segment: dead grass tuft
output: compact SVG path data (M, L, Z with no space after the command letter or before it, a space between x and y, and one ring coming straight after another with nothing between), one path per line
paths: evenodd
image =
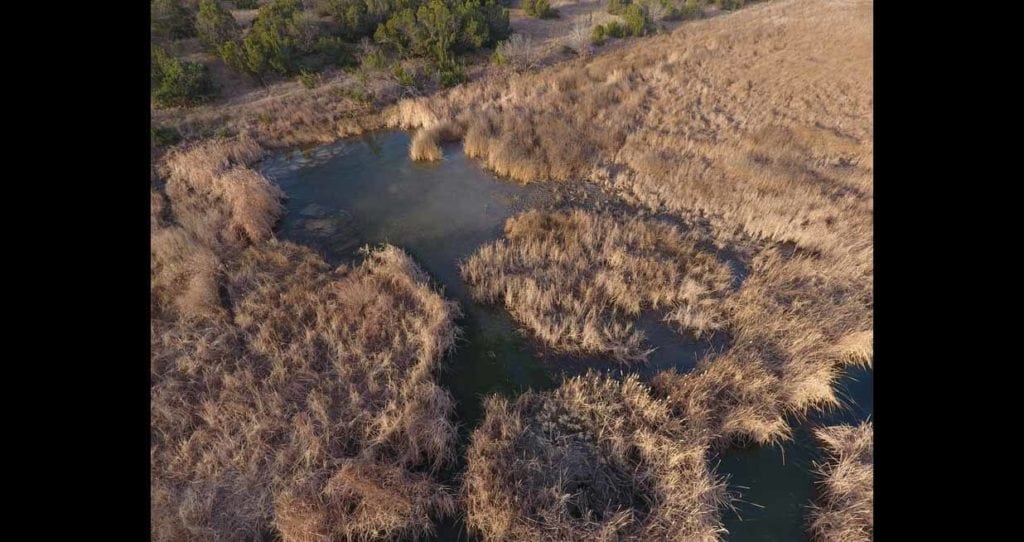
M526 392L513 403L493 395L485 402L486 418L472 436L465 482L468 526L487 540L523 541L620 540L718 540L722 529L716 509L725 498L724 485L710 470L706 462L707 439L687 424L673 417L667 405L653 398L634 375L621 382L592 374L567 380L560 388L546 393Z
M442 159L442 151L440 145L445 142L456 141L463 136L457 124L446 122L418 129L412 139L410 146L410 156L413 161L436 161Z
M185 318L194 317L217 317L225 314L218 295L218 283L221 270L221 261L210 248L196 240L194 236L179 226L155 228L151 236L151 293L152 305L156 311L168 310Z
M208 141L171 152L165 160L168 177L166 190L176 221L205 243L213 247L222 243L235 246L248 241L255 242L266 240L272 235L272 229L283 210L280 200L284 197L279 189L257 172L246 167L262 157L262 150L252 138L242 137L237 139Z
M817 506L811 506L810 528L816 539L831 542L853 542L870 541L873 537L873 423L865 422L858 426L842 426L824 427L816 430L815 435L827 452L829 458L824 462L816 465L818 474L822 478Z
M463 278L471 285L474 297L491 303L502 302L513 316L548 346L566 352L609 355L623 362L646 359L643 334L632 326L641 311L651 309L663 312L667 321L679 331L701 336L722 327L721 299L731 284L731 274L727 266L697 247L697 240L674 226L653 220L629 219L578 211L564 212L528 211L507 220L504 238L480 249L461 266Z
M660 373L652 380L652 389L669 404L675 415L707 432L717 449L721 449L730 445L751 442L762 445L773 444L790 437L790 430L783 414L783 406L779 391L779 378L757 361L731 353L704 361L692 373L680 374L670 370Z

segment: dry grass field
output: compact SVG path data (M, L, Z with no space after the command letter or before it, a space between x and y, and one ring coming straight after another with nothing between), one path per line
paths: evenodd
M200 139L209 137L220 131L232 134L244 134L255 139L265 148L282 148L304 145L329 143L343 137L359 134L383 126L375 100L386 104L401 97L401 87L385 74L377 74L364 85L352 76L339 71L325 76L323 84L309 90L296 81L285 81L251 91L214 104L198 106L186 110L176 109L157 110L153 112L153 126L174 127L187 139ZM368 89L369 93L364 100L360 92Z
M858 426L837 426L820 428L814 433L828 453L828 459L817 467L821 478L818 504L811 509L811 530L816 539L831 542L867 542L873 539L873 423L866 422Z
M454 490L440 484L435 473L453 459L455 434L452 397L433 380L439 362L455 343L457 306L438 295L421 269L401 250L388 246L368 252L360 265L333 270L309 249L270 238L271 228L281 210L278 189L247 166L261 151L250 139L208 142L175 152L166 159L167 189L153 192L152 249L151 393L152 531L153 540L270 540L277 534L290 541L379 539L385 537L413 537L432 530L435 518L454 512Z

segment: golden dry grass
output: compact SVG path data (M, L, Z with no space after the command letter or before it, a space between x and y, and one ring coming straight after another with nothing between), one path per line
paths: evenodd
M430 532L435 517L453 512L455 498L432 474L452 459L455 430L450 420L454 407L451 397L432 380L439 361L454 343L456 306L433 291L422 271L403 252L390 246L370 253L359 267L334 271L308 249L271 240L246 249L224 267L227 316L209 319L154 320L151 369L153 534L155 540L193 539L248 540L275 529L286 540L365 540Z
M309 249L272 239L272 227L281 211L280 191L247 165L260 156L260 147L249 139L204 142L169 154L161 166L167 180L164 190L152 191L151 450L152 539L157 540L367 540L394 537L412 538L432 530L436 518L454 512L455 494L439 482L436 473L454 457L453 398L433 381L439 362L455 342L458 307L435 292L424 272L402 250L387 246L366 253L361 265L333 270Z
M672 371L662 371L652 381L652 388L657 396L664 398L676 416L706 431L715 449L719 450L733 444L750 442L763 445L775 443L790 437L790 430L784 415L779 390L779 378L764 366L741 356L736 351L710 360L703 360L692 373L682 374Z
M377 104L394 102L401 97L401 88L388 74L372 74L364 85L352 75L341 72L324 75L324 83L313 89L308 89L294 81L284 81L215 103L186 109L153 110L153 125L161 127L174 127L187 139L201 139L223 130L233 134L248 134L266 148L283 148L296 146L328 143L347 136L358 135L382 126ZM359 99L360 93L365 93L369 100Z
M830 542L867 542L873 539L873 423L865 422L858 426L838 426L818 428L815 435L827 452L827 460L816 466L821 477L818 504L811 508L810 528L815 539Z
M167 180L162 190L153 190L151 200L151 294L155 311L169 312L184 318L221 316L225 312L219 300L218 282L222 269L222 258L252 243L264 241L272 236L272 229L283 210L280 190L261 175L248 167L262 155L262 149L251 138L244 138L208 141L179 148L167 155L156 167Z
M482 247L461 266L462 276L470 284L474 298L493 303L503 303L513 317L547 345L563 352L608 355L623 362L644 360L649 352L641 333L632 326L642 310L655 310L664 314L664 319L678 331L700 336L722 327L721 300L732 282L728 267L697 247L697 239L672 225L654 220L624 219L577 210L570 212L529 211L507 220L504 238Z
M234 246L247 241L256 242L268 239L277 220L283 211L280 201L284 195L276 186L248 166L262 156L262 148L251 138L244 136L237 139L208 141L177 149L168 154L164 162L167 175L166 190L176 221L211 247L223 244Z
M415 156L434 157L444 131L462 137L467 154L519 182L593 180L634 205L712 226L705 242L657 222L590 213L530 213L510 220L505 239L483 248L462 269L479 297L505 303L516 318L551 347L638 359L644 350L628 324L639 310L660 309L682 330L703 332L722 327L733 340L728 350L703 360L692 374L659 374L649 391L631 378L621 385L592 375L567 382L554 392L487 401L485 421L472 437L464 489L468 524L488 540L676 539L715 540L721 531L717 511L723 491L706 464L709 450L735 441L772 442L788 437L787 416L838 404L832 385L844 364L872 362L872 283L871 2L867 0L780 0L682 26L670 35L636 41L608 54L527 74L486 78L431 98L401 103L386 114L390 125L422 129ZM396 248L374 252L357 268L332 271L308 250L271 239L281 194L249 166L261 147L326 141L382 122L371 107L345 102L331 83L307 92L290 83L228 104L157 116L194 134L222 124L253 137L183 148L166 160L166 191L152 196L153 539L372 539L429 532L431 517L451 513L457 501L432 474L451 457L451 398L432 380L433 369L453 341L455 308L434 292L413 262ZM737 291L727 291L706 246L742 248L749 273Z
M725 500L724 485L709 468L706 458L708 440L700 430L674 417L665 403L654 398L635 376L620 382L593 374L567 380L557 390L541 393L527 392L512 402L494 395L485 402L486 418L472 436L465 479L468 526L487 540L558 541L623 540L718 540L722 529L716 508Z
M871 2L858 0L819 2L788 0L756 5L735 13L689 24L667 36L658 36L588 62L576 62L505 81L481 81L436 97L400 106L417 115L393 116L393 122L406 123L411 118L453 119L466 125L466 152L481 157L490 168L520 180L590 178L651 211L672 213L685 221L706 221L713 226L710 244L749 248L755 255L741 289L722 300L720 310L734 346L726 356L751 372L753 382L770 373L780 406L792 414L837 404L832 387L842 365L872 361ZM549 268L543 261L509 264L486 247L475 261L474 277L501 276L510 265L521 276ZM523 315L545 303L521 297L506 305ZM576 295L580 313L600 311L604 304ZM553 287L548 296L573 297L572 281ZM623 335L614 338L620 348L630 348ZM554 345L561 339L550 333L541 337ZM571 323L576 317L569 313L559 317Z
M456 141L462 136L457 126L451 123L438 123L418 129L411 140L410 147L410 158L415 161L436 161L441 159L443 155L440 145L445 142Z
M389 121L402 127L421 118L463 125L465 151L498 173L523 182L592 180L646 211L673 214L685 224L710 224L709 236L695 246L734 249L743 257L747 273L739 289L713 298L708 307L731 340L725 351L707 356L691 374L661 373L652 382L652 391L677 419L704 433L712 450L740 442L768 444L790 437L789 418L839 404L833 386L846 364L872 364L873 251L871 1L828 1L782 0L683 26L670 35L654 37L605 55L503 80L482 80L438 96L401 104ZM583 238L603 239L607 231L626 228L633 220L594 214L574 223L547 219L553 233L540 229L531 245L517 238L514 226L525 217L510 218L504 239L481 249L464 267L464 276L485 299L504 303L518 320L551 347L579 341L571 331L583 315L598 315L613 305L608 297L585 293L603 288L593 277L604 269L595 254L627 250L628 243L612 236L599 251L579 250ZM643 306L647 297L661 295L662 283L630 279L624 306ZM600 333L602 351L636 351L630 333ZM501 526L538 521L535 513L508 505ZM504 530L486 539L531 540L530 534L504 535ZM505 490L531 503L533 488ZM480 455L476 461L507 465L506 459ZM482 494L496 490L469 485L466 490ZM577 233L575 223L585 223L590 231ZM684 266L693 254L674 262ZM524 295L532 289L544 295Z

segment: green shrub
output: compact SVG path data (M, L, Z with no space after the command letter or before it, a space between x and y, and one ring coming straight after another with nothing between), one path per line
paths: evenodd
M744 6L746 0L718 0L718 5L721 9L726 10L735 10L740 8Z
M158 147L173 145L181 141L182 137L179 131L173 127L159 127L151 126L151 145Z
M511 35L511 28L507 9L502 6L494 0L466 0L455 3L455 13L460 22L459 37L455 45L458 51L470 51L485 47L493 46Z
M453 60L436 63L436 76L438 84L445 88L449 88L467 81L468 79L462 66Z
M550 6L549 0L524 0L522 5L526 14L532 17L545 19L558 17L558 12Z
M298 76L299 81L306 89L312 89L319 85L322 79L319 73L317 73L305 70L301 70Z
M245 10L258 8L258 0L236 0L233 2L236 9L245 9Z
M605 27L599 24L594 27L591 34L591 43L595 45L599 46L604 44L606 40L606 36Z
M179 3L179 0L152 0L151 5L151 33L153 38L159 40L172 40L192 37L195 33L195 23L193 15Z
M361 66L366 69L371 70L379 70L384 68L387 64L387 60L383 52L379 49L374 49L364 54L361 59Z
M397 63L392 68L392 74L401 86L408 87L419 88L416 79L415 74L407 70L405 70L401 64Z
M625 27L617 21L611 21L605 24L605 33L608 37L615 38L621 38L625 36L626 32Z
M316 52L322 57L324 64L334 65L341 67L354 66L358 63L353 50L353 46L336 36L320 36L315 47Z
M217 0L200 0L198 12L195 23L196 27L196 32L203 45L212 50L217 51L225 43L239 38L241 33L236 21L227 11L222 8Z
M346 97L354 101L366 104L372 104L374 100L374 96L370 91L368 87L368 79L365 71L359 71L355 73L355 84L343 88L343 92Z
M421 4L415 9L408 7L396 12L384 23L378 26L374 36L376 42L392 49L404 58L419 56L431 58L437 65L444 65L453 59L456 53L493 45L510 34L508 11L493 0L431 0Z
M375 12L371 13L367 0L327 0L323 5L323 13L332 17L339 25L341 35L349 40L355 41L362 37L369 35L378 24L385 21L390 12L391 8L389 4L373 3Z
M230 41L221 45L220 52L225 62L234 69L253 75L262 83L265 76L270 73L287 74L294 69L296 49L296 16L301 14L302 5L300 0L276 0L261 7L252 27L241 42Z
M686 20L702 18L704 14L703 11L703 2L699 0L688 0L679 10L679 18Z
M645 35L649 25L649 21L646 13L642 6L635 4L628 5L623 14L624 22L627 33L632 36L641 36Z
M607 7L607 12L611 14L618 15L624 12L625 7L631 4L631 0L608 0Z
M186 62L166 54L162 49L155 48L151 56L151 94L159 107L192 105L205 101L214 95L214 89L207 72L206 67L198 63Z

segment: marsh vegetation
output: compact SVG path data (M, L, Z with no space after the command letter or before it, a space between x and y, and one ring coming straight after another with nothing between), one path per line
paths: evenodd
M442 485L434 475L453 458L455 433L451 395L433 380L438 364L455 343L457 306L437 293L422 270L400 249L388 246L368 252L360 265L332 269L309 248L269 238L280 209L280 191L247 165L260 154L251 141L209 143L181 150L169 157L165 194L153 192L152 253L151 393L153 538L157 540L207 539L251 540L275 531L288 540L409 536L432 530L434 518L454 511L454 489Z
M544 66L539 52L551 36L504 41L520 16L492 2L369 3L276 1L234 6L203 0L192 9L176 2L154 2L155 106L161 106L152 139L163 141L151 182L151 535L158 540L417 539L458 517L482 540L716 540L728 537L722 513L735 496L715 464L735 448L778 445L796 439L816 412L846 407L836 387L845 371L873 364L872 3L868 0L780 0L694 21L674 32L657 32L658 22L696 17L697 3L549 4L563 16L528 23L575 30L574 44L585 44L584 12L602 12L601 35L645 35ZM423 171L450 165L457 146L515 190L444 180L426 172L414 189L402 179L344 173L337 209L313 190L308 201L265 169L266 149L329 141L385 126L411 131L401 149ZM817 467L824 482L808 528L821 539L869 540L872 527L871 424L816 431L829 454ZM682 340L719 345L653 373L641 371L659 345L640 329L651 317ZM261 93L217 98L209 78L218 61L268 86ZM460 59L491 47L509 61L492 65L465 80ZM508 357L471 335L497 321L523 335L493 334L517 351ZM495 193L514 197L540 186L545 196L492 206ZM558 364L592 369L561 379ZM195 39L207 52L180 54ZM504 375L486 375L486 363L499 364ZM423 69L432 70L433 83L417 84ZM454 192L430 195L428 181ZM378 208L376 223L358 213ZM400 216L404 229L383 219ZM727 12L743 3L721 2Z

